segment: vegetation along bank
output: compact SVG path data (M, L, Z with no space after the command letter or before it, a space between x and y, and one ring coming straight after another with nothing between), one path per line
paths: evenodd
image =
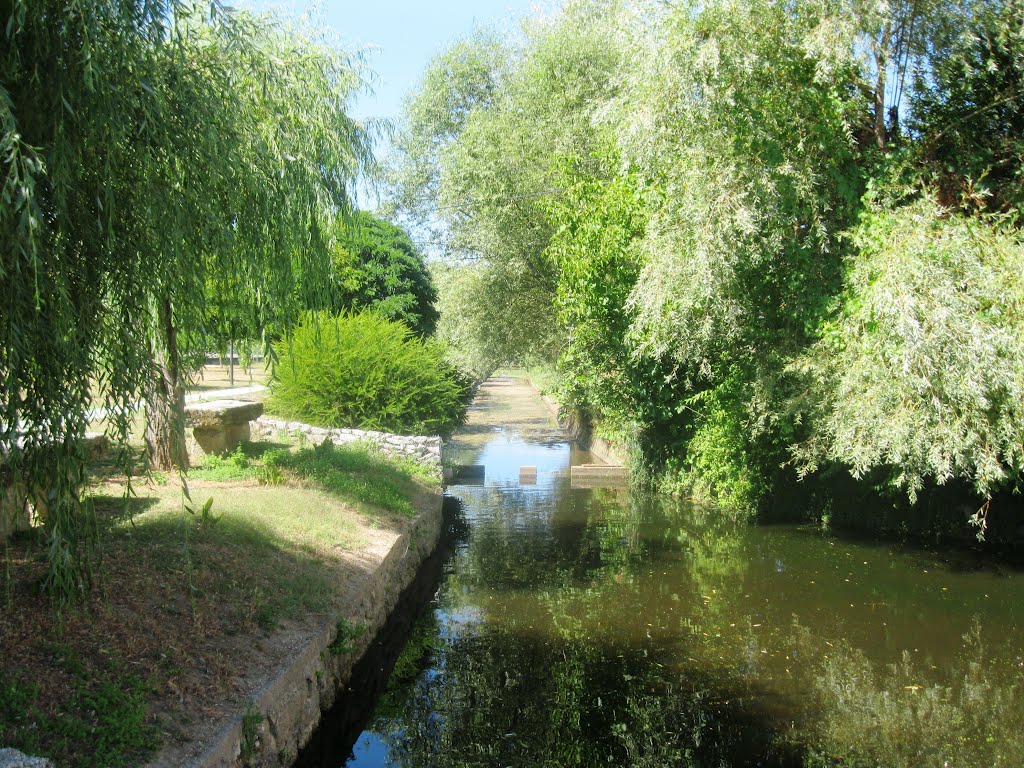
M568 2L560 13L529 19L518 37L480 31L438 54L408 104L394 164L396 210L416 221L433 222L450 258L433 266L441 310L438 328L467 366L483 374L511 361L529 365L561 403L632 454L636 474L669 492L711 499L730 512L968 539L979 533L1016 547L1022 516L1018 492L1024 460L1024 245L1020 228L1024 191L1024 7L1019 0L856 4L811 0L663 4L637 2Z
M364 66L316 28L225 6L169 0L84 0L74 3L16 0L0 8L0 295L0 559L0 743L71 766L176 765L196 759L287 764L422 558L433 548L439 522L439 437L460 422L471 388L434 339L436 293L422 254L401 228L353 207L355 181L373 169L373 128L349 117L350 102L367 84ZM205 453L188 432L184 398L207 391L205 362L211 353L232 351L244 370L259 355L269 364L248 374L271 388L232 396L267 397L268 428L250 429L248 422L208 427L230 446ZM333 376L343 357L375 375ZM343 412L323 407L331 402L351 405Z

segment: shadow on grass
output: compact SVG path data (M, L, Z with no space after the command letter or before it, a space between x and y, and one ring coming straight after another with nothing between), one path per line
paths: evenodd
M291 539L265 522L231 510L218 513L216 503L207 516L182 512L167 512L139 517L132 526L124 525L109 534L111 542L118 550L134 552L139 562L154 573L183 577L187 586L182 595L198 601L209 601L219 615L217 620L230 634L254 626L267 630L273 629L284 620L326 611L337 592L339 570L350 566L328 560L311 542Z
M157 498L146 496L134 496L96 495L91 497L94 505L97 523L101 531L108 530L112 527L133 520L151 509L160 502Z
M157 728L145 722L145 696L150 687L141 677L125 669L123 663L111 660L105 668L84 669L72 650L54 644L54 656L65 666L78 671L71 683L71 692L54 713L39 705L39 685L23 676L0 668L0 742L31 754L43 752L61 765L94 768L137 764L155 749L158 743ZM15 760L14 765L29 765Z

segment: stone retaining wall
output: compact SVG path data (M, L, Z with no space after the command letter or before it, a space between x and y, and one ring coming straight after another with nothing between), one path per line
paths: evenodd
M234 716L207 745L166 746L147 768L288 768L311 737L323 717L347 685L354 667L362 658L396 606L403 590L413 582L421 565L437 548L443 527L442 495L439 489L416 498L417 517L386 551L367 551L362 554L368 570L365 577L350 585L349 609L326 623L241 705ZM358 636L340 640L345 647L342 652L332 651L342 617L348 626L361 628Z
M294 421L286 421L265 417L261 417L252 424L254 434L269 435L276 431L304 434L311 443L318 445L328 440L337 445L360 441L372 442L377 445L386 453L393 456L410 457L426 464L441 465L441 438L436 436L404 436L381 432L353 429L330 429L317 427Z

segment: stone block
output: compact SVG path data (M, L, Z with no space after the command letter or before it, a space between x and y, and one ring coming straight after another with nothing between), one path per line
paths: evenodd
M0 541L17 532L27 530L31 527L31 517L24 490L12 484L6 483L0 487Z
M622 487L627 484L628 476L625 467L620 465L590 464L584 464L570 467L570 486L578 488L611 487Z
M201 403L187 406L185 410L186 423L193 427L193 435L204 452L208 454L217 454L234 450L237 446L249 441L251 436L250 421L257 419L262 415L263 403L232 400L220 400L207 403Z
M84 440L87 456L89 460L98 460L104 457L109 450L109 441L105 434L97 432L86 432Z

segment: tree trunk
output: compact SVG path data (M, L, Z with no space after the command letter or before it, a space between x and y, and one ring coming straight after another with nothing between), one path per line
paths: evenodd
M874 130L878 149L886 150L888 139L886 124L885 95L889 48L891 41L891 22L887 21L884 25L881 34L881 38L875 45L874 54L876 69L876 81L874 97Z
M165 345L154 350L157 372L146 402L147 419L145 436L151 469L168 470L177 468L183 470L188 469L188 457L185 445L184 396L172 309L169 298L164 297L159 309L160 330Z

